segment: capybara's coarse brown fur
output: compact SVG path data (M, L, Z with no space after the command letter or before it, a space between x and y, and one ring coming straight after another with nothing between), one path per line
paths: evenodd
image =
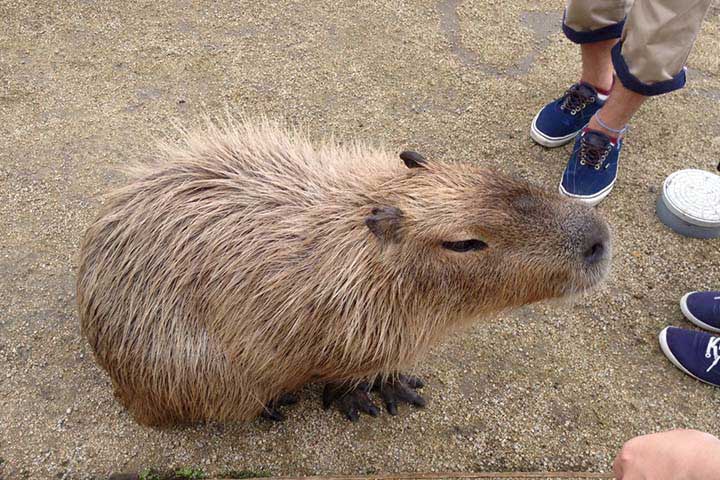
M212 126L201 132L186 134L180 145L164 147L158 159L136 172L129 185L112 194L98 219L88 229L82 246L78 279L78 301L82 330L100 364L111 376L116 395L140 423L151 425L251 419L259 414L266 403L311 381L355 381L378 375L391 375L412 365L448 333L476 319L507 308L582 291L596 284L608 269L608 227L590 208L475 164L403 161L395 154L361 144L312 146L304 137L263 121Z

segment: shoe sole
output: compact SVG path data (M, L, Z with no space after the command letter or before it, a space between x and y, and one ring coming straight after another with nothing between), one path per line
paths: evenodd
M550 137L544 134L535 126L540 113L538 112L531 123L530 134L531 138L537 143L548 148L555 148L566 144L573 140L577 135L585 126L573 133L562 137Z
M687 305L687 298L692 294L697 292L689 292L682 297L680 301L680 307L682 312L686 319L695 325L706 330L716 333L720 333L720 329L712 326L700 320L691 313Z
M572 194L566 191L562 185L562 182L560 183L559 188L559 192L563 195L570 198L581 202L587 205L591 206L595 206L607 197L614 187L615 182L614 180L611 184L596 194L587 196Z
M696 376L685 368L677 359L672 352L669 347L667 343L667 330L672 327L667 327L661 331L658 338L660 343L661 349L667 358L679 369L688 375L697 380L703 383L716 387L719 386L704 380Z

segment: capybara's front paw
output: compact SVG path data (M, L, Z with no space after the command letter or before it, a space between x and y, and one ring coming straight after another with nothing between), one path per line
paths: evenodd
M425 399L418 394L415 390L423 387L425 382L414 376L400 374L384 380L379 378L373 385L373 390L377 390L380 394L385 404L387 411L392 415L397 415L398 411L397 406L399 402L407 403L419 407L424 407L426 403Z
M375 406L369 396L370 386L367 382L363 382L358 385L353 387L343 384L337 384L329 383L325 385L323 396L323 408L327 409L334 403L336 404L341 413L343 413L347 419L354 422L360 419L360 411L375 417L379 414L379 410Z
M278 407L294 404L298 402L298 397L293 394L287 393L282 395L275 400L268 402L261 414L263 418L274 421L282 421L286 418L278 409Z

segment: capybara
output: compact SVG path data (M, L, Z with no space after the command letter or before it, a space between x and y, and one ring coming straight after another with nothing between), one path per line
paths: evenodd
M397 413L397 402L425 404L415 390L422 385L419 379L401 374L452 331L507 308L585 291L601 280L609 267L610 241L608 226L591 208L473 163L439 162L408 151L399 156L364 143L311 145L306 136L264 120L211 124L201 132L185 133L181 143L163 146L157 159L136 170L129 184L110 195L98 219L88 228L81 249L77 288L81 327L100 365L110 374L116 395L139 423L156 426L198 422L246 420L260 415L281 419L277 406L292 400L288 395L313 380L325 383L325 404L335 403L352 420L361 412L378 414L368 394L375 386L391 413Z

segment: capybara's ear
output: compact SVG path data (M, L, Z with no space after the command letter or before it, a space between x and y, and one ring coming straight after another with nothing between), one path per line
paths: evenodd
M427 160L423 156L416 152L412 151L404 151L400 153L400 157L408 168L425 168L427 164Z
M401 234L401 225L403 217L403 212L397 208L389 206L382 206L374 208L369 216L365 218L365 223L368 228L375 236L384 241L395 242L399 241Z

